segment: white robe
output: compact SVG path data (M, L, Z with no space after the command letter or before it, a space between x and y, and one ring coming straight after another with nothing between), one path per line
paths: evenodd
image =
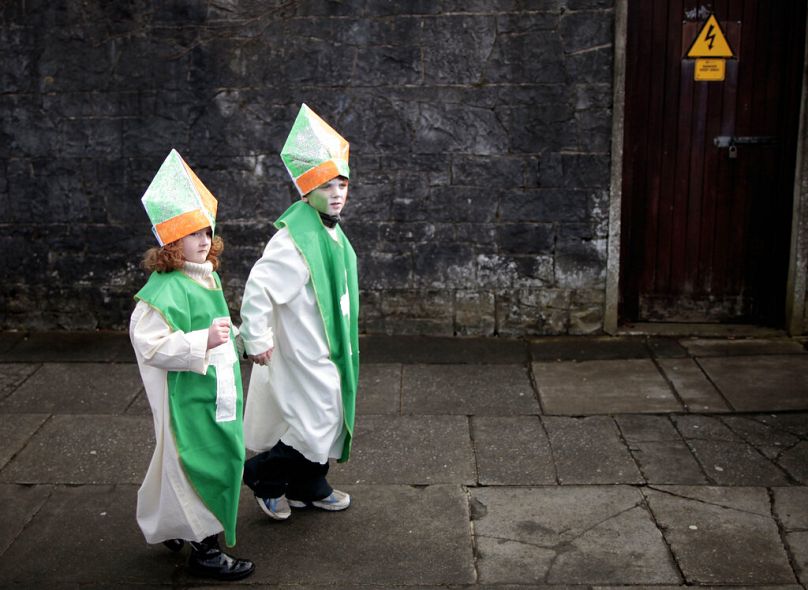
M283 227L268 243L261 258L254 265L245 287L241 310L242 323L240 331L247 353L253 355L260 354L275 346L268 366L253 364L245 409L244 424L245 446L255 451L270 450L279 440L294 448L311 461L322 463L341 456L345 433L339 371L331 360L322 318L319 312L309 272L302 254L296 248L287 229Z
M208 329L188 332L172 331L160 313L142 301L138 301L130 321L130 337L153 415L155 438L155 449L144 480L138 492L137 507L137 521L148 543L158 543L168 539L180 539L198 541L223 531L223 525L204 504L190 483L181 466L171 428L167 380L167 371L192 371L203 375L207 373L211 351L207 351ZM195 274L186 273L204 285L203 279Z

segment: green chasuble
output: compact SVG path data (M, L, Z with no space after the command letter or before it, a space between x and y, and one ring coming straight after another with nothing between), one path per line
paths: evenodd
M226 375L217 380L217 369L212 360L205 375L189 371L168 371L167 376L171 425L180 462L190 482L203 502L222 524L227 546L235 545L236 521L245 453L243 438L243 398L240 369L231 328L232 365L220 365L233 373L233 381ZM168 273L152 273L146 284L135 296L160 312L172 330L180 330L186 333L209 328L214 318L230 316L221 288L221 282L217 274L213 274L218 289L207 289L180 271L176 270ZM235 385L235 411L217 419L218 382L226 380L231 386L228 401L232 404L232 384Z
M293 241L305 260L308 269L325 330L331 360L339 370L346 437L339 462L349 460L355 415L355 403L359 370L358 315L359 304L356 254L340 227L336 226L337 241L333 239L323 224L318 212L306 202L298 201L286 210L275 223L276 228L287 228ZM343 309L341 304L346 293L349 301L348 309Z

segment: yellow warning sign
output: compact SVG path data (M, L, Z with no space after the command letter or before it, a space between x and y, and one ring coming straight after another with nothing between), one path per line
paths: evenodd
M725 78L725 68L726 60L721 58L715 59L699 58L695 60L694 81L723 81Z
M687 54L687 58L726 58L735 57L720 26L715 16L711 14L694 41Z

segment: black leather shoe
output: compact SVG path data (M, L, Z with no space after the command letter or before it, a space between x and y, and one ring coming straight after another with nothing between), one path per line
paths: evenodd
M171 551L175 553L181 551L185 544L185 541L182 539L170 539L162 542L165 546Z
M242 579L252 574L255 568L254 563L248 560L235 558L221 551L215 537L206 539L200 543L191 542L192 550L188 565L189 573L196 576L212 578L218 580L229 581Z

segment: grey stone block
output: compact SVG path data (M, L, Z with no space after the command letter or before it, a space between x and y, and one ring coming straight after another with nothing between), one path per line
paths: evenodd
M526 370L522 365L493 365L485 366L463 365L408 365L403 367L402 386L402 409L404 413L421 414L502 415L539 414L539 407Z
M549 254L554 247L555 233L555 227L547 223L509 223L499 225L496 229L496 235L497 245L503 253L514 254Z
M17 414L13 415L0 415L0 440L4 441L2 447L0 447L0 470L24 447L31 437L42 425L48 418L47 414Z
M171 580L186 558L180 555L169 554L163 546L148 547L145 543L134 518L135 511L136 487L123 485L111 486L99 486L57 487L4 554L5 558L11 560L0 571L0 581L3 585L26 584L30 586L47 587L58 583L79 585L95 583L101 586L116 586L128 584L165 583ZM36 486L34 494L40 493L41 487Z
M643 479L628 449L622 440L618 429L611 418L605 417L572 418L547 416L542 419L548 433L558 475L558 479L561 484L588 484L643 483Z
M502 194L500 201L500 216L503 221L552 222L584 221L588 195L586 190L568 189L540 188L526 190L511 190Z
M381 364L363 364L360 369L356 406L357 414L361 415L370 414L399 414L401 409L401 378L402 368L400 364L388 363Z
M523 488L480 488L471 491L472 511L478 556L477 565L481 584L564 584L627 584L649 586L655 584L675 584L680 582L676 567L660 534L648 512L644 509L642 496L636 489L622 486L603 487ZM620 541L620 550L613 545L618 537Z
M466 492L460 486L429 486L422 488L380 485L344 487L352 496L352 507L343 513L327 513L319 511L295 511L291 519L281 524L271 522L256 508L239 520L239 544L257 564L256 574L248 581L254 584L313 584L342 587L375 584L388 588L400 586L469 584L475 581ZM338 539L342 550L323 551L323 542Z
M154 446L153 424L150 418L138 416L65 415L54 417L32 437L28 443L0 473L0 481L8 483L35 484L87 484L140 483L144 477Z
M728 412L729 408L720 393L705 375L696 362L689 358L680 358L672 359L662 358L657 360L659 366L688 410L692 412Z
M732 405L735 410L748 411L808 410L808 355L796 354L747 357L701 358L699 363L724 396Z
M652 361L644 359L630 359L617 361L539 362L531 364L544 412L548 414L581 415L592 414L680 412L682 407Z
M552 453L547 435L537 417L520 416L518 417L473 417L472 422L472 437L479 474L478 478L481 485L551 485L557 483Z
M427 485L443 483L470 484L476 483L477 477L467 418L459 416L403 416L368 415L357 418L350 462L335 465L328 478L335 483L354 483Z
M142 386L137 366L130 364L62 363L48 363L39 370L0 403L0 413L74 413L78 414L91 413L123 413Z
M781 584L793 584L795 580L775 522L771 515L768 496L765 488L693 487L664 486L658 489L647 489L645 493L652 511L683 573L688 584L748 585Z
M546 84L563 85L566 81L560 41L556 32L552 30L541 30L541 26L537 29L518 33L510 32L498 36L485 65L484 76L489 83L521 83L540 79ZM528 54L531 59L524 59Z

